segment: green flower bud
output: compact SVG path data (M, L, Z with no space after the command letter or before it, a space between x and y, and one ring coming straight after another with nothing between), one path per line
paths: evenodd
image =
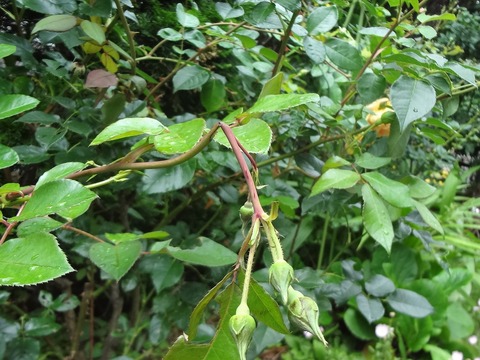
M294 278L294 271L291 265L282 259L272 264L269 269L269 282L273 287L279 294L283 303L283 304L287 304L288 296L288 290Z
M316 336L326 346L328 345L322 333L318 324L319 309L315 301L308 297L304 296L298 291L291 288L292 290L289 289L289 301L288 308L290 321L302 329L308 331Z
M249 314L238 314L240 306L237 310L237 314L232 316L229 321L229 327L237 345L237 346L241 360L246 360L246 353L253 336L253 333L256 327L256 323L253 317Z
M253 204L249 201L248 201L244 203L244 204L240 209L239 211L242 221L246 222L250 221L254 213L254 211Z

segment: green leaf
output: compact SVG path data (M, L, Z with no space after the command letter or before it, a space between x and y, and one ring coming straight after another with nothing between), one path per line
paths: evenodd
M191 149L201 138L205 125L205 120L199 118L181 123L172 125L163 133L154 137L154 142L156 150L165 154L172 154L183 153Z
M201 103L209 113L217 110L221 108L224 104L226 95L225 87L222 81L218 79L211 79L202 86L201 97Z
M320 98L318 94L309 93L311 94L290 94L268 95L258 100L251 108L246 111L246 113L250 114L280 111L292 108L298 106L313 102L319 102Z
M190 90L194 89L199 88L207 82L210 78L210 72L202 67L196 65L192 65L183 68L178 71L173 78L174 93L181 90Z
M390 163L392 158L388 157L378 157L367 152L363 153L356 159L355 164L365 169L375 169L380 168Z
M367 35L381 37L385 37L389 33L390 29L385 27L365 27L360 30L359 33L363 35ZM394 31L390 32L389 37L395 37L396 35Z
M182 4L178 3L176 7L176 14L178 22L184 27L193 28L197 27L200 23L200 22L197 17L193 15L186 12Z
M183 35L179 32L171 28L162 28L157 32L157 36L158 35L165 39L169 41L180 41L183 37Z
M371 295L377 297L383 297L390 294L395 290L395 286L393 282L388 278L379 274L377 274L365 282L365 290Z
M146 134L151 135L159 135L165 131L166 127L157 120L150 118L124 118L108 126L97 135L91 143L90 145L97 145L107 141L111 141L124 138Z
M437 36L437 32L433 27L429 26L419 26L418 29L421 34L427 39L432 39Z
M253 118L247 124L231 129L238 140L247 151L251 153L265 153L269 150L272 138L272 133L270 128L267 123L262 120ZM230 148L231 146L223 132L217 132L214 138L214 140L225 146Z
M439 15L428 15L425 13L421 13L417 15L417 20L421 22L422 24L427 22L436 21L454 21L456 20L456 16L454 14L450 13L443 13Z
M59 330L62 326L56 322L52 317L35 317L28 319L24 326L24 330L26 335L34 337L51 335Z
M417 210L420 214L425 223L441 234L443 234L444 233L443 228L439 221L438 220L428 208L422 203L414 200L414 203Z
M348 308L343 317L347 327L354 336L362 340L371 340L375 339L375 335L373 327L366 321L364 317L352 308Z
M363 102L368 104L380 98L382 98L385 92L386 85L386 81L383 76L379 76L373 73L364 73L360 78L357 83L357 89L361 98Z
M154 254L142 258L139 263L138 268L143 272L150 274L153 284L157 294L163 290L172 286L178 284L184 272L184 267L182 263L165 254Z
M194 264L207 266L211 267L229 265L233 264L237 260L237 256L234 252L220 244L210 239L203 237L199 237L200 245L191 249L183 249L176 247L168 247L168 251L171 256L182 261Z
M73 13L77 8L77 0L64 0L60 1L56 0L44 0L40 1L36 0L23 0L22 5L36 12L47 14L56 14Z
M197 334L198 326L202 320L202 316L209 303L214 299L225 283L226 281L230 279L233 273L231 270L230 272L225 275L223 279L214 286L202 299L195 307L190 317L189 327L187 333L190 340L194 340Z
M413 202L410 196L408 186L396 181L390 179L378 172L370 172L362 174L362 178L366 180L373 189L385 200L392 205L400 208L409 207L413 206Z
M309 36L305 36L303 41L303 45L307 56L311 59L314 64L320 64L324 62L326 57L326 49L323 42L317 40Z
M12 149L6 146L0 144L0 169L6 168L11 166L15 164L19 161L19 157L17 153Z
M17 337L8 342L8 359L23 360L32 360L37 359L41 357L40 348L40 341L30 337Z
M422 318L432 314L434 310L426 298L413 291L402 289L396 289L393 293L386 298L387 303L396 311L403 314L416 318Z
M95 41L100 45L104 44L106 40L104 29L99 24L91 22L87 20L83 20L80 24L80 26L87 36L94 40Z
M450 336L450 340L459 340L467 337L474 333L475 329L475 323L470 313L464 309L461 303L457 302L452 302L448 307L446 312L447 324L449 331Z
M328 170L345 166L350 166L351 164L350 162L336 155L333 155L326 161L322 169L323 172L327 172Z
M442 291L447 295L449 295L460 288L466 285L471 281L473 277L473 273L469 270L465 268L453 268L448 271L444 271L437 275L433 277L433 281L441 286Z
M97 0L87 3L81 3L79 11L82 15L102 17L105 18L109 18L111 14L112 10L112 0ZM126 1L122 3L126 5Z
M337 24L338 16L337 8L334 6L328 6L330 7L323 6L315 9L308 17L307 21L306 28L309 34L313 36L324 33L329 31Z
M278 72L275 76L269 79L264 85L260 94L258 98L259 99L263 98L269 95L277 95L280 93L283 81L284 76L283 72Z
M91 246L89 252L89 256L92 262L115 279L118 281L124 276L137 260L140 255L141 249L142 247L140 241L134 241L132 242L125 242L114 245L106 243L97 243Z
M276 331L283 334L289 334L290 332L284 322L278 303L266 292L264 288L260 285L251 277L248 296L248 305L252 314L256 320L261 322ZM239 287L243 288L243 286L245 275L242 270L239 274Z
M404 75L402 75L393 83L390 94L392 105L398 118L400 126L400 131L403 132L410 123L426 115L434 106L436 102L436 96L434 88L429 84L423 81L414 79Z
M401 131L399 122L396 117L391 123L390 130L390 135L387 140L388 150L387 154L394 159L397 159L403 156L409 140L412 124L408 125L404 131Z
M233 8L230 4L221 2L215 2L215 7L220 16L221 16L223 20L235 18L242 16L244 12L243 8L239 7L235 7Z
M32 197L27 203L22 213L18 216L11 218L14 221L21 221L36 217L44 216L55 213L69 220L77 217L87 211L92 201L98 198L96 194L79 183L73 180L64 179L62 180L57 180L46 183L42 186L34 191Z
M78 162L68 162L70 163L65 163L58 165L42 174L38 180L36 184L36 189L37 189L44 184L52 181L62 179L76 172L85 168L86 164Z
M231 334L229 327L229 320L235 313L236 309L240 303L240 292L237 286L232 282L216 299L220 304L220 312L219 310L220 320L217 329L213 338L208 344L204 344L190 343L186 341L184 336L180 336L165 356L164 360L226 360L240 360L236 344Z
M32 97L25 95L0 95L0 119L4 119L32 109L38 105L40 101Z
M328 57L334 64L343 69L351 71L355 71L360 70L364 62L358 50L347 42L336 38L329 38L325 44L326 48L326 52Z
M40 232L45 233L55 230L63 226L63 223L55 220L48 217L38 217L36 218L28 219L20 224L17 229L17 235L20 237L24 237L35 234Z
M166 168L154 169L149 169L145 171L145 174L142 180L143 184L142 189L146 194L153 194L164 193L182 188L193 178L196 167L196 162L194 158L178 165Z
M393 226L387 209L381 198L378 195L367 183L362 186L362 194L364 202L363 211L363 221L366 229L372 238L385 248L388 254L390 252L394 236Z
M318 181L314 185L310 196L313 196L326 190L331 189L347 189L353 187L361 178L359 174L355 172L350 170L336 169L329 169L329 170L322 174Z
M368 298L363 294L359 294L356 298L357 305L360 312L370 324L373 322L378 320L384 316L385 310L382 304L379 299L373 298Z
M40 20L41 21L37 22L32 31L32 35L33 34L40 31L44 31L63 32L71 29L77 25L77 17L70 15L52 15Z
M457 63L448 63L445 67L445 68L450 70L455 74L462 79L475 86L477 86L475 75L474 71L463 66Z
M0 267L2 270L0 274L0 285L14 286L31 285L49 281L73 271L67 260L65 255L58 245L56 239L53 235L39 232L25 237L8 240L4 244L0 246Z
M0 59L4 58L15 53L16 49L16 46L7 44L0 44Z

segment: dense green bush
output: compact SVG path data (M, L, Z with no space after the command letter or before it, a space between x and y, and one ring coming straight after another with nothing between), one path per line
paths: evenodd
M479 124L477 32L478 13L444 1L441 13L426 1L254 1L185 3L119 0L69 0L44 2L20 0L1 2L2 20L0 39L0 209L2 214L0 253L0 358L11 359L252 359L256 358L309 359L424 359L477 358L480 332L479 199L475 199Z

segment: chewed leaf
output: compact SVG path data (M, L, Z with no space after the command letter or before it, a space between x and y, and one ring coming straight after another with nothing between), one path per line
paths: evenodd
M39 232L25 237L13 239L6 241L0 248L0 285L20 286L37 284L57 278L74 270L69 264L65 255L58 245L56 239L53 235L45 233Z

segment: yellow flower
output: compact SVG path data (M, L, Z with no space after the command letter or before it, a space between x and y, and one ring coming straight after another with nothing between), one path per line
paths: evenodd
M372 125L379 121L384 113L389 112L393 112L389 98L380 98L365 107L371 112L366 117L367 122ZM385 136L389 136L390 132L390 124L380 124L374 128L378 136L381 137Z

